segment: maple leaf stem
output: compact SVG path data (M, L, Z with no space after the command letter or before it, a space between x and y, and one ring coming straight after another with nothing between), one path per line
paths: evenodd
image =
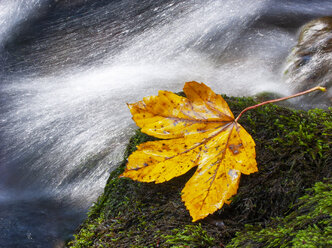
M318 86L313 88L312 88L308 90L301 92L298 93L290 96L284 97L277 99L275 99L263 102L256 105L251 106L246 108L239 114L235 120L236 123L244 113L249 110L254 109L261 106L266 104L273 103L286 100L297 97L303 95L304 95L317 90L326 91L326 88Z

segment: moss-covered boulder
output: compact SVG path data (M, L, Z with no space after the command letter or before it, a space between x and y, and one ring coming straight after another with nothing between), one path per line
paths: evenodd
M332 24L332 17L323 17L311 21L302 27L300 33L297 45L293 49L288 58L288 62L285 70L286 82L296 91L302 91L318 85L326 87L328 90L328 94L323 94L317 93L313 94L311 98L305 98L307 99L311 99L311 102L316 102L325 101L328 105L332 104Z
M283 218L279 217L272 220L265 226L261 225L246 225L243 231L239 232L236 236L226 247L232 248L243 247L252 248L267 247L265 248L280 247L298 247L319 248L332 247L332 180L327 180L323 182L318 182L311 188L307 190L307 194L300 198L296 205L292 206L293 211L292 211Z
M72 247L239 247L264 247L272 242L273 237L278 237L270 247L278 247L285 244L310 244L319 236L319 242L323 245L328 244L331 227L331 205L330 184L332 159L331 150L332 116L331 109L327 110L316 109L308 111L297 111L274 105L267 105L244 114L240 122L253 137L256 142L257 159L259 172L248 176L243 174L238 192L229 206L225 206L214 214L199 222L193 223L181 199L181 190L194 171L162 184L142 183L118 177L124 168L128 155L136 149L136 144L153 139L138 130L130 142L126 151L124 160L110 176L103 194L91 209L86 220L75 235L75 239L68 244ZM247 106L256 104L251 98L229 98L225 97L235 115Z

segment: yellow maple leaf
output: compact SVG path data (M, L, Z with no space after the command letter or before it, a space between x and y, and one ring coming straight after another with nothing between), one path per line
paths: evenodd
M129 156L126 168L121 177L128 177L136 181L161 183L184 174L194 167L198 167L195 173L187 183L182 191L182 198L194 221L201 219L221 208L224 203L230 203L229 199L237 192L241 173L248 174L258 171L255 158L256 157L254 140L236 120L224 99L215 93L203 83L187 82L184 87L185 98L168 91L159 91L158 96L151 96L143 98L143 100L133 104L128 104L134 120L144 133L162 139L157 141L146 142L138 146L136 151Z

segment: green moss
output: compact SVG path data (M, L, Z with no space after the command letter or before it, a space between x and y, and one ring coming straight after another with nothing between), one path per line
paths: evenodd
M165 235L164 237L166 241L166 243L172 245L170 246L176 248L193 247L211 247L216 244L215 243L215 239L207 234L206 230L204 230L200 224L196 225L187 225L183 228L177 228L172 231L172 235Z
M306 195L300 198L298 203L292 207L293 211L283 218L275 218L266 226L259 226L247 225L243 231L237 233L235 238L226 246L230 248L234 247L264 247L268 248L279 247L323 247L332 247L332 242L331 238L332 232L332 183L325 183L319 182L314 185L314 187L308 190Z
M292 150L290 151L294 152L294 149L297 149L301 150L303 155L309 155L314 161L317 156L322 157L324 152L328 150L331 144L329 139L327 138L331 137L332 132L331 117L331 113L329 113L320 109L314 109L307 112L302 111L298 111L293 114L289 116L280 115L274 122L274 126L277 126L282 132L273 140L277 143L281 143ZM287 126L284 125L286 121ZM294 144L297 144L296 148ZM330 112L332 109L329 109ZM317 137L321 136L321 138Z
M176 247L182 245L186 245L190 247L210 247L231 242L245 242L246 240L233 239L236 233L256 231L264 230L265 226L270 229L274 238L281 240L286 232L292 232L286 224L278 230L277 220L291 221L287 216L299 206L299 198L305 194L305 189L313 187L315 183L331 177L331 132L332 118L331 109L326 111L322 110L298 111L274 105L266 105L260 108L247 112L239 121L253 137L256 143L256 149L259 172L248 176L242 175L238 192L230 206L225 206L220 210L199 223L193 223L181 199L181 191L187 181L191 176L195 169L182 176L162 184L140 183L124 178L118 178L123 170L130 153L134 151L139 143L154 139L138 131L131 139L125 154L124 160L111 174L104 191L90 210L87 220L83 223L74 240L70 243L71 247ZM331 231L327 224L323 230L320 222L315 225L301 228L294 236L291 241L295 245L304 241L309 244L319 236L322 240ZM257 103L251 98L225 97L235 116L244 108ZM260 244L264 241L249 240L247 244ZM306 198L301 198L301 206L306 203Z
M104 218L102 215L100 217L96 218L93 222L89 223L86 224L84 228L81 229L79 233L74 235L75 241L76 242L71 241L70 240L69 245L74 248L80 248L89 247L93 244L93 240L95 239L96 234L96 230L98 230L98 226L103 222Z

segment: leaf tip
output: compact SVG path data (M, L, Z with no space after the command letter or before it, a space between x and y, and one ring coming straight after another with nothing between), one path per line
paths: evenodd
M128 177L124 174L127 172L125 171L119 175L118 178L121 178Z

